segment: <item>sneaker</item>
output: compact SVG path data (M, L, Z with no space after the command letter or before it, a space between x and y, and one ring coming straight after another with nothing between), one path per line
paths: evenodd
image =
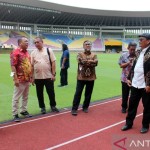
M13 121L16 122L20 122L21 120L18 115L17 113L14 117Z
M52 108L51 106L51 111L54 112L59 112L59 111L54 105Z
M88 113L88 108L83 108L82 110L83 112Z
M73 116L77 116L77 110L72 109L74 110L71 111L71 113Z
M32 115L27 112L29 111L26 111L19 113L25 117L30 118L28 117L32 117Z
M45 108L41 108L41 114L46 114L46 109Z

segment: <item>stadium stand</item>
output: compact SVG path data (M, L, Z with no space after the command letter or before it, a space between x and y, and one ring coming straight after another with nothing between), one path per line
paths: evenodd
M103 48L102 44L102 40L98 39L99 38L92 37L74 36L74 40L72 40L66 35L56 35L41 33L41 35L43 38L44 43L44 47L50 47L55 50L61 50L61 45L59 41L59 40L64 42L65 43L69 46L70 50L78 50L82 49L82 47L83 41L87 40L87 39L93 42L93 46L94 50L99 50ZM0 35L0 40L3 44L4 45L8 45L6 46L10 48L14 47L17 47L17 42L18 38L24 36L29 38L30 37L29 33L25 32L11 31L0 30L0 33L4 33ZM30 41L31 41L29 45L29 49L33 49L35 48L33 42L34 38L37 36L36 34L32 34Z
M93 50L99 51L103 51L101 50L105 49L105 45L109 45L114 46L112 45L118 46L122 46L122 50L125 51L127 50L127 46L129 42L136 42L138 45L138 43L137 39L125 39L107 38L109 39L104 38L102 39L94 37L90 37L78 36L74 35L72 40L71 38L70 38L66 35L57 35L45 33L43 33L39 34L43 37L44 45L44 47L49 47L55 50L61 50L61 43L58 41L62 41L67 44L71 51L72 50L81 50L82 48L83 41L88 40L92 41L92 46ZM34 33L30 36L29 32L21 31L16 31L0 30L0 42L2 43L2 47L7 48L12 48L17 47L17 42L18 38L24 36L29 38L30 39L29 48L31 50L35 48L33 42L34 38L38 35Z
M99 10L91 10L87 8L80 8L51 3L42 1L30 0L21 1L15 0L1 0L0 3L0 43L1 47L6 48L11 48L17 46L17 39L21 36L27 36L30 42L29 45L29 49L34 49L33 39L38 35L42 36L45 44L44 46L53 48L55 50L61 50L61 41L69 46L70 50L78 50L82 49L82 44L84 40L91 40L93 44L93 50L105 52L107 48L112 49L116 48L116 46L119 46L119 50L123 51L127 51L127 44L131 41L137 41L138 35L145 32L150 33L150 11L143 12L137 11L136 12L130 11L121 11Z

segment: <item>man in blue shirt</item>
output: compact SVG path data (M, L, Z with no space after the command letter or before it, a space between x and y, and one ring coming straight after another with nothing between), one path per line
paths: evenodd
M70 66L70 59L69 61L70 56L69 52L68 47L66 44L62 44L62 51L63 51L60 62L61 71L60 72L60 83L59 87L63 87L68 85L68 69Z

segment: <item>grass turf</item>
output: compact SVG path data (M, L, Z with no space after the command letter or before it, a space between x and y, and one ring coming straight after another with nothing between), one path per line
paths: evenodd
M116 96L121 95L121 90L120 77L121 69L119 68L118 61L120 54L105 54L97 53L98 58L99 62L97 67L96 68L97 79L96 79L94 88L91 101L95 101ZM11 106L12 106L13 84L12 78L10 76L10 64L9 55L7 54L1 54L0 57L0 122L2 122L7 121L12 119L12 112L11 114L12 109ZM68 81L69 85L66 87L57 87L59 84L60 78L59 74L60 70L60 59L61 53L55 53L57 60L57 72L55 84L55 91L57 106L59 108L71 107L76 85L77 65L76 56L78 54L73 52L69 55L71 56L70 61L71 66L68 70ZM30 89L28 105L28 111L32 114L39 114L40 112L36 95L35 86L31 85ZM46 93L44 89L45 95L45 102L47 111L50 111L49 102L49 101ZM84 97L84 92L82 95L81 104L82 104Z

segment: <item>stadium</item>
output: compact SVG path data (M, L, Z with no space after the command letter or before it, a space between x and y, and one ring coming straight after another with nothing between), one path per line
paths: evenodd
M50 150L54 149L67 150L108 150L121 148L134 149L138 147L144 150L147 148L145 143L142 148L134 142L141 139L148 140L141 135L138 130L141 126L142 114L143 108L141 102L138 108L135 125L131 131L125 133L120 131L121 127L125 122L125 114L120 113L121 99L121 89L120 78L121 70L118 64L118 60L121 53L127 51L128 43L133 42L139 44L139 39L138 35L144 33L150 33L150 11L146 9L146 11L116 10L85 8L69 5L52 2L45 0L0 0L0 66L1 70L0 77L0 140L0 149L11 150L44 150L42 149ZM28 108L33 116L32 118L20 118L23 120L19 123L12 122L12 108L13 82L10 76L10 58L9 53L18 46L17 40L21 37L27 37L29 40L29 51L35 50L34 40L38 35L44 40L44 47L49 47L54 51L57 60L55 88L57 105L61 112L57 114L50 112L48 96L45 93L45 101L47 114L41 116L39 109L35 90L35 86L30 85L30 90ZM92 51L97 54L99 62L96 71L97 79L95 83L91 101L90 110L88 114L83 113L80 105L78 118L70 115L70 111L74 94L76 87L77 63L76 58L78 52L83 50L83 42L89 39L92 43ZM60 68L59 61L61 57L62 43L67 44L71 55L71 66L69 69L69 86L62 88L56 87L59 83L59 76ZM133 145L128 145L132 138ZM131 8L136 6L132 4L128 4ZM84 94L81 99L84 100Z
M59 42L62 41L69 45L70 50L78 50L82 49L82 43L86 38L90 39L93 43L93 50L97 51L106 52L109 50L117 52L122 51L126 51L127 45L129 42L134 41L138 43L137 35L141 33L149 32L150 21L149 18L149 12L143 12L139 11L133 12L134 11L126 12L120 11L102 10L86 9L68 6L42 1L27 0L23 2L18 0L10 1L12 0L5 0L0 2L0 10L2 15L0 17L1 26L0 39L0 44L2 48L9 48L17 46L16 39L19 36L26 36L30 38L30 44L29 49L33 49L34 47L32 43L35 36L42 36L45 41L45 46L51 47L55 50L60 50L61 47Z

